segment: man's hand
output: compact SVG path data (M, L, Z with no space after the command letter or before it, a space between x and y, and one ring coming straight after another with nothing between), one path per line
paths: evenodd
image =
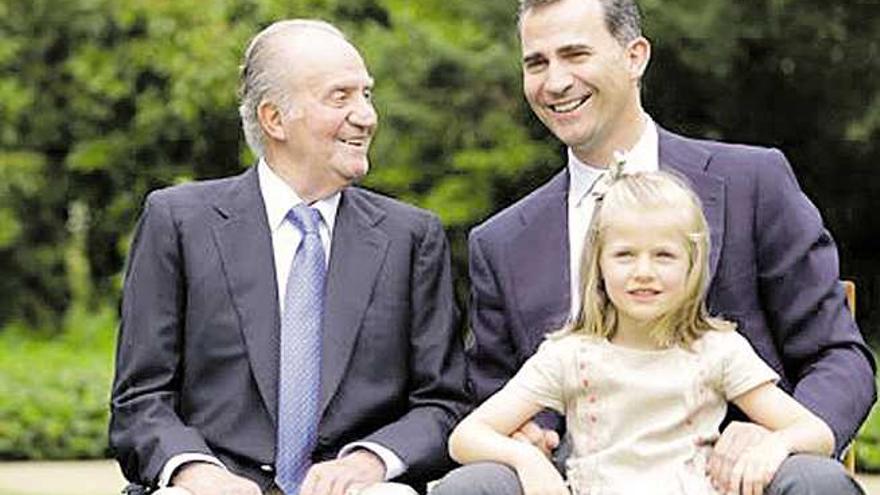
M365 449L358 449L342 458L313 465L307 473L299 495L345 495L347 490L364 488L372 484L384 481L385 471L385 466L382 460L375 454Z
M533 445L543 452L546 456L550 456L553 450L559 446L560 441L558 433L553 430L545 430L532 421L528 421L511 435L513 439Z
M770 434L765 436L758 444L745 450L733 468L732 480L733 485L728 488L728 493L747 495L762 495L765 488L769 485L780 466L791 453L788 447L778 435Z
M722 493L737 493L740 480L742 476L742 471L735 473L735 468L745 452L757 446L771 434L769 430L757 424L733 421L729 424L715 444L707 466L707 472L715 488Z
M170 485L186 489L193 495L261 495L262 493L258 485L249 479L237 476L217 465L201 462L194 462L186 464L180 468L172 478Z

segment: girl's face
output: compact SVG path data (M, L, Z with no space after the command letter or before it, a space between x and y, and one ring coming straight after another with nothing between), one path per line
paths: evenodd
M629 332L633 330L650 330L652 322L678 306L682 302L690 266L689 256L682 228L682 220L669 212L625 211L615 215L606 228L603 237L599 262L606 292L618 313L618 332Z

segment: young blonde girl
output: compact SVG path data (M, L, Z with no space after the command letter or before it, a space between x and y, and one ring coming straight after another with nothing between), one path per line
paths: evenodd
M730 400L754 421L773 431L760 444L746 451L736 465L730 493L760 495L786 456L800 451L830 456L834 437L827 425L774 385L779 377L757 356L732 323L708 315L704 305L708 276L709 231L697 198L682 182L664 171L621 176L618 171L597 206L587 237L581 267L582 304L576 321L548 338L505 388L496 393L459 424L450 438L450 453L458 462L496 461L514 468L526 494L568 494L567 484L575 494L716 494L704 471L709 450L706 439L716 438ZM544 454L534 446L508 437L544 407L564 413L573 446L566 482Z

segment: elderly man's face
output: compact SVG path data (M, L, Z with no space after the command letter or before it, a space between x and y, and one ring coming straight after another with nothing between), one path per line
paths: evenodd
M368 151L377 123L377 115L371 100L373 82L360 55L352 45L337 36L314 30L297 37L286 54L292 68L287 87L290 97L290 113L283 118L286 137L285 153L309 179L312 184L342 188L368 172Z

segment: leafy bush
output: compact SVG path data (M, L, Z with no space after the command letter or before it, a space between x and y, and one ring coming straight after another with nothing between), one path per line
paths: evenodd
M19 459L78 459L107 457L108 400L112 373L112 360L116 320L115 311L108 307L91 314L82 310L73 310L68 315L64 333L51 339L27 328L11 326L0 332L0 460Z
M860 472L880 473L880 408L875 406L862 428L856 440L856 452L857 470ZM880 388L880 382L877 387Z

